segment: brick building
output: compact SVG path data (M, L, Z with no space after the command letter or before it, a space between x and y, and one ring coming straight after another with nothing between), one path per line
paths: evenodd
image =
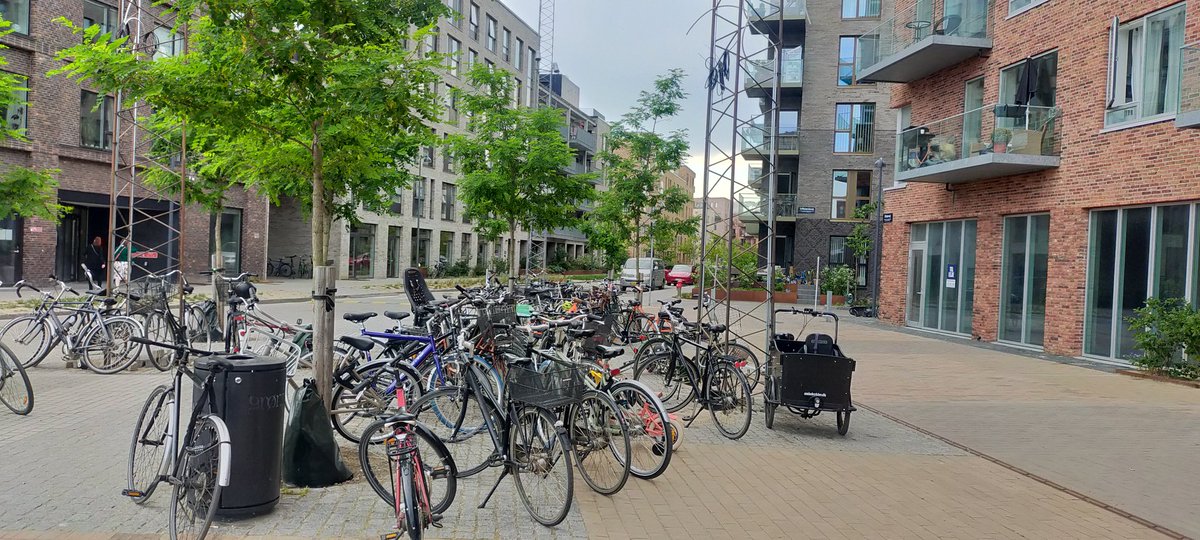
M1126 358L1136 350L1124 320L1149 297L1183 297L1195 303L1200 290L1197 229L1200 194L1200 132L1184 129L1194 118L1198 60L1185 45L1200 38L1200 3L1162 0L899 0L894 16L859 39L857 65L860 79L895 83L891 104L898 112L894 186L885 191L885 208L894 218L884 228L881 317L890 322L1074 356L1111 360Z
M12 32L1 40L8 49L2 50L10 71L28 77L28 107L12 106L5 116L11 128L25 129L28 142L0 141L0 164L59 170L59 202L72 208L58 225L38 219L0 219L0 281L9 282L23 278L41 280L51 273L68 280L81 279L80 262L89 239L99 236L108 244L112 185L112 125L114 114L112 97L101 100L97 94L61 76L49 78L44 75L61 64L53 59L58 50L78 43L79 38L53 19L64 17L88 26L101 25L106 33L117 27L117 3L98 0L7 0L0 3L0 15L12 22ZM134 244L166 246L162 257L142 261L151 270L169 260L181 260L189 273L207 268L212 250L210 231L216 219L202 208L186 208L184 224L178 222L177 204L169 200L142 200L138 197L136 214L156 217L134 226ZM262 272L265 262L267 200L238 190L228 193L228 208L223 219L225 236L222 249L226 262L246 271ZM188 229L181 254L177 238L167 242L171 230ZM130 220L127 209L114 217L119 228Z

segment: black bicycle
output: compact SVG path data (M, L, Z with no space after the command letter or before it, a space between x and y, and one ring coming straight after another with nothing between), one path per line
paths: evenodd
M27 415L32 411L34 403L33 389L26 372L20 361L7 346L0 344L0 401L14 413L18 415Z

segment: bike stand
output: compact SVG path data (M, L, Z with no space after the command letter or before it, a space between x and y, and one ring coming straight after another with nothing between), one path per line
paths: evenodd
M501 474L497 479L495 483L483 501L478 507L478 509L484 509L486 505L495 492L498 488L502 480L510 473L510 469L506 466L503 470Z

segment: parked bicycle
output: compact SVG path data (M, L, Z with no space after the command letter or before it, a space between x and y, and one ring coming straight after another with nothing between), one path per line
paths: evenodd
M26 372L17 357L5 346L0 343L0 401L14 413L18 415L27 415L32 411L34 404L33 388Z

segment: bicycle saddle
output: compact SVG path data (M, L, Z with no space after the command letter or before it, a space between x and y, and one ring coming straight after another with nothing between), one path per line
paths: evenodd
M384 422L389 424L393 423L412 422L416 420L415 415L407 412L399 412L387 418Z
M363 313L347 313L343 315L343 319L351 322L358 323L362 322L376 316L377 314L373 312L367 312Z
M596 347L597 354L600 358L607 359L618 357L624 354L625 350L621 347L617 347L598 345Z
M585 329L569 329L565 331L570 336L574 338L585 338L594 336L596 332L596 328L589 328Z
M410 316L412 314L408 312L390 311L384 311L384 316L391 319L396 321L400 321Z
M98 289L94 289L85 291L85 294L93 296L105 296L107 293L106 289L102 288Z
M338 339L344 343L361 351L366 352L371 350L375 346L375 342L366 338L354 336L343 336Z
M727 325L721 324L711 325L706 323L701 326L707 331L715 333L719 333L724 332L728 328Z

